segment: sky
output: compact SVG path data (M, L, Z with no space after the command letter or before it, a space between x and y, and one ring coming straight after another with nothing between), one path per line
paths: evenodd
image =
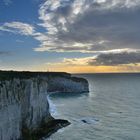
M74 73L82 73L127 72L140 72L140 0L69 0L0 0L0 68L1 70L44 71L64 71Z

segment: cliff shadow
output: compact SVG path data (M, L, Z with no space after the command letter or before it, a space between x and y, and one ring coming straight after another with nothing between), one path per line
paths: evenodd
M50 93L49 96L55 98L77 98L85 96L89 97L87 96L89 96L89 92L79 93L68 93L61 92L57 93Z

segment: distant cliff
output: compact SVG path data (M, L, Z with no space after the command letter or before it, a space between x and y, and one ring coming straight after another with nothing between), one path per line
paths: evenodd
M15 72L9 71L11 72L0 71L0 140L15 140L20 139L33 140L32 135L36 135L36 139L40 138L40 134L43 134L43 132L38 132L42 129L38 129L41 127L43 122L43 129L44 133L48 133L50 134L52 130L54 131L68 124L69 124L69 122L60 120L58 121L51 121L54 120L49 111L49 106L47 98L48 93L51 92L63 92L67 93L74 92L88 92L88 84L87 80L80 78L71 77L71 75L66 73L54 73L50 72L46 73L32 72ZM50 130L49 128L53 126L57 127Z
M73 93L78 93L87 92L89 91L89 87L88 82L86 79L74 77L71 77L71 75L67 76L57 75L59 76L49 76L46 78L48 83L48 92L51 92L49 93L54 92Z

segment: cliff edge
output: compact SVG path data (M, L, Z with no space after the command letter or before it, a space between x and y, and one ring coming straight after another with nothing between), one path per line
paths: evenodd
M44 136L48 136L52 133L56 131L60 128L64 127L70 124L67 120L55 120L51 115L49 111L49 106L47 97L48 93L57 92L63 92L68 93L75 92L88 92L88 83L86 79L73 77L72 78L71 74L66 73L48 72L24 72L4 71L0 71L0 140L14 140L23 139L30 140L37 140Z

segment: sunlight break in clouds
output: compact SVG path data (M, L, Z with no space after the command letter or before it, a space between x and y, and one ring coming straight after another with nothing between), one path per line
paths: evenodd
M96 55L90 57L78 58L64 58L64 60L60 63L56 63L52 65L59 65L63 64L61 65L80 66L114 66L123 65L127 65L131 64L136 65L140 63L140 50L136 50L138 51L131 49L115 49L117 50L103 51L101 52L96 54Z

